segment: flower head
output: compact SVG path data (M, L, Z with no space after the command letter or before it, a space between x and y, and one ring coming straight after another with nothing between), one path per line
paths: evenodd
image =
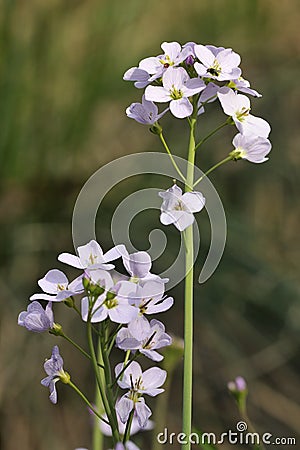
M53 269L48 271L44 277L38 281L38 284L45 293L41 293L33 294L30 298L30 300L47 300L53 302L58 302L63 301L69 297L75 295L79 294L83 292L82 278L81 276L69 283L68 279L65 274L61 270Z
M121 255L120 251L123 247L122 245L118 245L114 247L106 253L104 254L102 249L100 245L95 240L91 240L88 244L78 247L78 252L79 256L67 253L63 253L58 256L58 260L71 266L81 269L102 269L109 270L114 268L114 265L108 263L119 258Z
M49 302L46 307L45 310L39 302L35 301L28 305L27 310L20 313L18 317L18 325L25 327L27 330L39 333L47 331L53 327L54 320L51 303Z
M188 98L202 91L205 87L205 83L199 78L195 78L191 79L185 69L181 67L175 68L171 67L163 74L162 81L163 86L148 86L145 91L145 99L156 102L170 102L170 110L175 117L180 118L184 118L190 116L193 111L193 107Z
M172 306L174 301L172 297L164 298L164 283L160 280L150 280L137 284L133 284L133 288L128 292L127 296L129 303L139 309L139 316L137 316L137 319L145 314L154 314L168 310Z
M262 97L262 95L255 90L251 88L250 87L250 82L241 77L237 78L239 79L232 80L228 83L228 87L255 97Z
M162 279L157 275L153 274L150 272L152 265L151 257L147 252L143 251L136 252L129 254L129 253L124 246L122 253L122 258L123 264L126 270L131 277L129 281L136 282L152 280L160 282L165 283L169 281L168 279Z
M251 162L256 163L261 163L266 161L270 158L265 157L270 153L272 147L270 141L265 138L257 136L246 136L239 133L234 138L232 142L235 148L230 154L235 160L241 159L245 159Z
M244 95L234 93L231 89L227 88L223 88L223 90L217 94L219 98L222 107L225 114L231 116L236 126L240 132L245 135L254 135L263 137L267 138L270 132L270 126L267 121L261 118L254 116L250 114L250 102L249 98Z
M136 82L134 84L136 88L143 88L148 85L151 81L149 73L147 71L137 67L132 67L126 71L123 77L124 81L132 81Z
M135 288L135 284L128 281L119 281L114 285L112 278L109 273L101 269L91 271L90 276L93 283L101 288L102 292L93 303L87 296L81 299L81 309L82 319L85 321L91 320L91 322L100 322L109 317L111 321L118 323L127 323L134 319L138 313L138 309L130 305L128 301L128 294Z
M164 357L154 350L170 345L171 345L172 341L171 337L165 332L165 327L161 322L154 319L149 323L144 317L142 322L133 320L130 324L129 322L128 328L123 328L117 333L116 343L117 347L126 351L128 350L135 351L137 350L154 361L161 361Z
M154 57L149 57L142 60L139 65L139 68L145 70L148 74L152 75L151 81L152 81L162 76L165 71L170 67L175 67L182 63L192 52L191 48L188 46L182 49L181 45L177 42L164 42L161 46L164 53L158 56Z
M133 361L123 372L122 379L118 379L118 385L123 389L128 389L129 391L120 399L116 402L116 409L121 421L126 423L132 410L134 409L138 420L139 425L143 428L146 425L149 418L152 413L150 409L146 404L142 396L145 394L152 396L156 396L165 390L160 388L164 384L167 372L157 367L153 367L147 370L143 374L141 367L137 362ZM123 369L123 363L116 365L115 372L117 378Z
M205 77L215 79L218 81L224 81L238 78L241 74L241 69L238 67L240 63L240 56L231 49L218 48L213 46L195 45L194 50L196 56L200 62L196 62L194 66L195 70L201 77Z
M60 380L65 383L69 383L70 377L68 373L64 371L63 366L63 360L60 355L58 346L54 346L52 350L52 354L50 359L46 360L44 364L44 369L48 376L41 380L41 384L44 386L49 387L50 393L49 397L51 402L55 404L57 403L57 396L56 385L55 387L56 382Z
M148 125L152 125L160 119L168 110L168 108L163 111L162 113L158 114L158 107L151 101L146 100L144 94L142 98L142 103L132 103L126 110L126 115L131 118L142 124Z
M183 231L194 222L194 217L193 213L201 211L205 204L205 198L201 192L189 192L182 194L182 190L176 184L166 191L159 193L159 196L163 198L163 202L161 208L161 212L160 219L161 223L165 225L174 224L179 231Z
M154 425L153 421L149 420L147 422L145 426L146 427L141 428L138 422L138 420L136 414L134 414L133 417L130 430L130 436L136 434L141 431L144 431L153 429ZM112 436L112 431L110 425L103 421L99 421L99 425L102 432L105 436ZM126 424L122 423L118 415L117 416L118 428L120 435L124 435L125 433L126 428ZM107 419L107 418L106 414L103 414L103 418Z

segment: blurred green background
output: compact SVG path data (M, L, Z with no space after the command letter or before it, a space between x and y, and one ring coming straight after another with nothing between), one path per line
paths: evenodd
M74 203L83 184L95 170L115 158L138 151L163 151L156 137L144 127L127 118L124 111L131 102L140 101L141 92L122 80L123 73L143 57L159 54L162 41L196 42L231 47L241 55L243 74L264 97L253 101L253 113L271 122L273 149L269 163L257 166L246 162L228 165L211 177L223 201L228 221L228 237L226 250L218 271L205 285L196 287L195 311L194 422L199 429L218 433L234 428L239 415L226 389L227 381L242 374L249 383L249 414L260 432L269 432L277 436L296 436L300 420L299 389L299 281L300 246L299 241L299 143L299 102L300 6L298 0L192 0L188 1L92 0L1 0L0 17L0 154L1 288L0 447L4 450L71 450L80 446L90 447L90 419L79 401L66 387L59 386L59 405L53 406L48 400L48 392L39 383L44 374L42 364L57 341L53 336L33 334L16 325L18 312L26 308L29 296L37 290L36 280L51 268L65 269L55 260L59 252L72 250L71 220ZM91 397L94 389L89 369L64 342L59 342L65 361L65 367ZM234 127L224 130L207 143L200 168L206 168L228 154ZM167 425L171 431L180 432L181 387L182 371L180 366L173 379ZM187 136L186 124L168 118L164 122L169 142L180 156L185 156ZM174 308L162 316L170 331L182 336L183 285L172 291L176 301ZM147 231L158 226L158 212L138 217L133 239L141 249L147 249ZM57 310L56 320L63 322L66 330L84 344L84 337L76 317L62 305ZM102 215L106 220L98 231L98 239L106 250L111 247L108 224L112 206L121 195L116 188L112 194L113 201L105 203ZM225 117L211 107L198 134L203 135ZM209 241L209 226L202 214L203 260ZM144 450L151 450L151 433L147 432L136 440ZM170 240L169 249L177 243L177 232L170 228L166 230ZM149 185L149 179L132 180L132 190ZM154 266L157 273L171 256L167 254Z

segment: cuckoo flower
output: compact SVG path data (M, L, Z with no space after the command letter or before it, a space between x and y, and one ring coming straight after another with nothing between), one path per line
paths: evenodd
M165 390L160 388L164 384L167 372L157 367L153 367L147 370L143 374L141 367L137 362L133 361L125 370L122 375L122 379L118 378L118 384L122 389L126 389L130 390L116 403L116 410L120 418L121 422L125 423L127 422L131 411L134 409L139 425L143 428L145 427L149 418L152 413L150 409L146 404L142 396L145 395L156 396ZM124 367L123 363L116 365L115 372L117 378Z
M205 111L204 106L208 103L214 102L217 98L217 94L221 88L217 85L215 83L209 82L205 89L201 92L198 102L198 115L203 114Z
M180 44L176 42L165 42L160 46L165 53L156 57L149 57L142 60L139 65L139 68L144 70L151 75L153 80L161 77L166 70L170 67L175 67L182 63L192 52L191 48L188 46L182 49Z
M241 77L238 77L240 78L234 80L230 80L230 81L227 86L233 89L247 94L256 97L262 97L262 95L255 90L250 88L250 84L249 81L246 80Z
M41 293L33 294L30 298L30 300L47 300L53 302L59 302L64 300L71 296L79 294L83 292L82 278L81 276L69 283L68 279L65 274L61 270L54 269L47 272L47 273L43 278L38 281L38 284L45 293Z
M63 370L63 360L60 355L58 346L54 346L52 351L52 355L50 359L46 360L44 364L44 369L48 376L40 381L43 386L49 387L50 393L49 397L51 402L55 404L57 403L57 393L55 383L60 380L65 383L69 382L70 378L69 374Z
M218 95L221 105L225 114L231 116L237 128L242 134L247 135L254 135L263 137L267 138L270 132L270 126L267 121L261 118L254 116L250 114L250 102L249 98L244 95L235 93L230 89L223 88L222 92L219 92Z
M238 78L241 74L241 69L238 67L241 61L240 56L229 48L227 49L219 48L211 46L195 45L194 50L196 56L200 62L196 62L194 66L195 70L201 77L205 77L215 79L218 81L224 81Z
M172 306L174 301L172 297L164 298L164 284L162 281L154 280L147 280L149 281L142 282L137 285L133 285L134 287L128 294L129 303L139 309L139 316L146 314L155 314L161 312L167 311Z
M124 245L118 245L114 247L110 250L104 254L101 247L95 240L91 240L88 244L78 247L78 252L79 256L67 253L63 253L58 256L58 260L71 266L81 269L102 269L109 270L114 268L114 265L108 263L119 258L121 255L120 251L121 251Z
M267 156L271 150L271 144L269 140L265 138L257 136L246 136L239 133L234 138L232 142L235 148L230 154L235 160L241 159L245 159L251 162L256 163L262 163L268 160Z
M123 328L117 333L116 343L117 347L125 351L129 350L133 351L137 350L154 361L161 361L164 357L154 350L170 345L171 345L172 341L171 337L165 333L165 327L161 322L154 319L149 323L144 317L141 327L139 321L133 320L128 326L128 328Z
M132 67L126 71L123 77L124 81L134 81L134 86L137 88L142 89L146 86L152 81L150 76L148 72L147 71L137 67Z
M151 258L149 254L145 251L141 251L130 254L128 252L125 248L122 254L122 259L124 267L131 276L132 281L138 281L139 279L146 278L149 276L152 264Z
M183 231L194 222L194 217L193 213L201 211L205 204L205 198L201 192L189 192L182 194L182 190L176 184L166 191L159 193L159 196L163 198L163 202L161 208L161 212L160 219L161 223L165 225L174 224L179 231Z
M200 92L205 89L205 83L199 78L190 79L188 74L183 67L175 68L170 67L164 74L162 78L162 82L163 86L148 86L145 91L145 99L156 102L170 102L170 110L175 117L180 118L184 118L190 116L193 111L193 107L188 98Z
M162 113L158 114L158 108L153 102L146 100L144 94L142 98L142 103L132 103L126 110L126 115L131 118L142 124L148 125L152 125L160 119L170 108L165 109Z
M141 428L138 422L138 420L136 414L134 414L133 417L130 430L130 436L136 434L140 431L144 431L153 429L154 425L153 421L149 420L147 422L145 426L146 427ZM112 436L112 431L110 425L103 421L99 421L99 425L102 432L105 436ZM126 426L125 424L121 422L119 416L117 416L118 428L120 435L124 435L125 434ZM106 413L105 415L104 413L102 418L107 419Z
M84 297L81 302L81 309L82 319L85 321L91 320L91 322L100 322L109 317L111 321L118 323L128 323L136 317L138 313L138 309L130 305L128 301L128 295L135 288L135 284L128 281L119 281L114 285L112 278L106 271L100 270L90 271L90 275L95 285L97 284L102 291L93 302L88 297Z
M39 333L47 331L52 328L54 323L54 319L52 309L51 302L48 303L45 310L39 302L35 301L28 305L27 310L20 313L18 319L18 325L25 327L26 329L30 331Z
M131 276L130 281L135 282L142 282L150 280L154 280L160 282L165 283L169 281L168 279L162 279L157 275L153 274L150 272L152 265L151 257L147 252L141 251L129 254L127 250L124 245L122 252L122 256L123 264L126 270Z

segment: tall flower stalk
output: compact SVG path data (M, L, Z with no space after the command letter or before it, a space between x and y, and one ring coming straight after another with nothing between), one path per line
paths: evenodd
M65 372L58 346L53 347L51 358L43 365L48 376L42 380L42 384L49 388L51 403L57 403L56 383L60 381L73 389L94 416L92 450L102 450L103 438L102 433L110 436L114 450L127 450L138 449L131 439L134 432L152 427L150 419L152 412L143 396L156 396L162 393L167 372L159 367L151 367L144 372L140 364L145 357L158 364L164 357L158 350L171 344L173 339L165 332L163 323L155 319L147 320L151 316L166 311L173 305L174 299L165 294L165 284L169 281L151 272L152 264L150 255L142 250L130 255L124 244L119 244L105 253L97 241L93 240L77 248L77 254L61 253L57 260L82 271L71 283L61 270L51 269L38 283L42 291L31 296L32 303L19 315L18 324L33 332L40 333L47 331L57 337L61 337L75 348L91 366L96 384L96 398L94 404L71 378L70 372ZM206 199L201 192L193 189L208 175L228 162L243 159L255 163L265 162L272 146L268 138L271 127L265 120L250 114L250 100L245 94L259 98L260 93L250 88L250 83L241 78L240 56L231 50L220 47L199 45L190 42L182 46L178 42L165 43L161 45L163 53L157 56L143 59L138 66L130 69L124 75L125 80L133 81L136 87L145 90L140 103L133 103L126 110L127 116L142 124L149 126L151 131L158 136L178 176L179 183L183 185L184 193L173 179L173 185L168 189L158 193L162 199L160 220L163 225L173 225L181 232L185 245L184 354L182 433L186 438L181 448L187 450L191 448L193 390L193 341L194 237L193 230L196 214L205 207ZM195 180L195 157L205 143L227 125L236 126L238 133L232 140L233 146L223 158L205 171L201 177ZM185 119L189 125L189 142L185 170L177 166L175 154L168 145L160 121L169 113L176 119ZM79 316L87 337L87 350L64 332L62 326L54 321L53 304L65 304ZM196 143L196 128L210 104L216 101L229 118ZM125 352L123 360L113 368L111 355L115 346ZM126 275L121 276L114 271L114 262L118 259L122 260ZM156 103L168 103L160 113ZM47 301L45 309L39 301Z

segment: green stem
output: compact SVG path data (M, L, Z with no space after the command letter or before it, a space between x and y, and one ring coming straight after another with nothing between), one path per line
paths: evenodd
M239 407L241 416L244 421L248 426L247 432L258 434L248 415L246 405L244 408L240 408ZM266 450L266 449L263 443L261 441L260 443L261 444L253 446L254 450Z
M96 417L95 418L93 426L93 439L92 446L93 450L102 450L103 446L103 435L101 430L99 426L99 423ZM95 395L95 404L98 411L104 412L104 409L101 397L99 390L97 385ZM101 348L101 341L99 336L98 338L98 346L97 357L98 365L100 361L101 362L101 366L104 367ZM101 369L100 376L102 380L102 383L104 383L104 373Z
M166 142L162 133L161 131L159 134L158 134L161 141L170 158L173 165L175 169L181 178L184 182L186 181L185 177L181 171L176 163L170 150Z
M88 406L98 418L107 424L110 425L108 421L102 417L89 401L87 398L80 390L75 384L70 381L67 384L77 393Z
M107 349L105 345L105 341L101 341L101 346L102 356L104 364L104 369L105 381L107 388L107 398L109 403L111 407L111 412L113 422L112 427L114 426L118 433L118 425L115 407L115 402L113 396L112 387L111 389L112 381L111 368L109 359L109 355L107 351ZM107 336L108 330L106 327L105 333L105 337L107 340Z
M108 402L104 387L102 381L98 368L97 359L95 352L93 341L92 330L92 325L89 320L87 323L87 330L89 347L90 349L91 359L98 387L100 392L101 398L103 405L111 426L114 445L119 441L119 433L112 416L111 412L111 408Z
M219 162L213 166L206 172L194 183L193 187L194 187L200 183L206 176L219 167L224 164L234 159L233 158L232 156L231 156L229 156Z
M183 417L182 430L186 436L190 436L192 431L192 390L193 368L193 262L193 224L184 230L185 236L186 248L185 271L185 290L184 323L184 369L183 392ZM188 161L187 174L185 186L185 192L189 192L193 190L194 176L195 144L195 132L196 118L193 114L190 119L190 135L188 153ZM190 450L191 444L187 438L187 443L182 445L182 449Z
M134 410L133 408L129 416L128 421L127 421L125 430L123 440L123 444L124 444L129 440L130 436L131 427L134 414Z
M64 333L63 333L59 335L62 337L70 343L77 349L86 357L89 359L91 359L90 355L75 342L69 337Z
M225 122L220 125L203 138L196 146L195 144L195 151L201 146L212 136L217 132L224 127L229 124L228 120L225 121Z

